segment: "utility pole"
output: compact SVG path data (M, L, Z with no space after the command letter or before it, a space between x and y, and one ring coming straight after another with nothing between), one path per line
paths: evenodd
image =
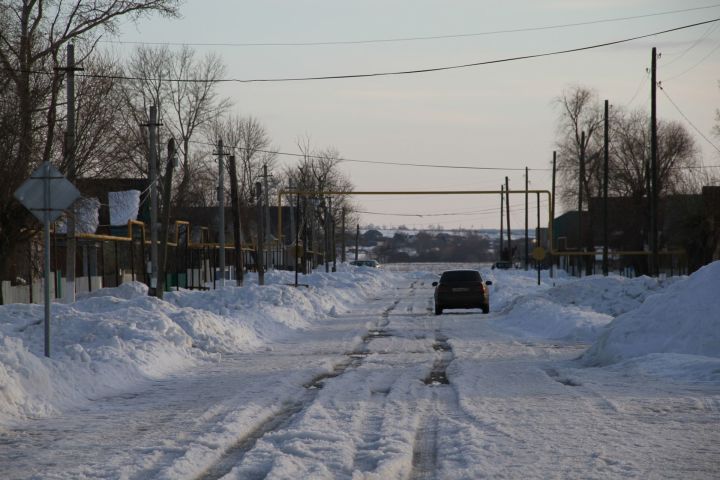
M650 274L655 276L659 273L658 254L658 202L659 198L658 191L657 165L658 155L657 122L657 104L656 100L657 80L657 52L655 47L653 47L651 61L651 163L650 214L650 246L652 254L651 259Z
M218 185L217 190L218 212L218 231L219 253L220 285L221 288L225 286L225 220L224 197L224 147L222 139L218 139L218 144Z
M173 171L177 157L174 138L170 138L168 142L167 151L167 160L163 186L162 221L160 238L161 237L159 262L158 269L158 284L156 294L157 298L162 299L164 294L167 266L167 257L168 235L170 215L171 194Z
M329 234L329 226L330 222L328 212L328 204L323 201L324 213L324 258L325 272L329 273L330 270L329 263L330 250L329 245L330 241Z
M581 131L581 139L579 163L579 173L578 196L578 235L577 244L578 250L581 250L583 237L582 232L582 216L583 194L583 183L585 175L585 132Z
M501 194L500 201L501 199L500 220L500 255L499 260L501 261L503 260L504 238L504 205L505 201L504 196L504 185L501 184Z
M150 223L151 240L150 263L149 273L150 275L150 284L148 292L149 296L157 296L158 255L157 208L158 210L157 185L157 145L156 129L158 125L157 120L157 110L155 104L150 107L150 117L148 125L149 131L149 169L150 191L150 213L151 219Z
M341 225L341 246L342 250L341 257L341 262L344 263L346 262L346 227L345 223L346 217L346 211L345 207L342 208Z
M257 219L257 235L256 258L256 267L258 275L258 285L264 285L264 258L263 229L263 216L262 193L262 182L256 182L255 184Z
M609 174L608 170L609 166L609 104L608 100L605 100L604 105L604 155L603 190L603 250L602 267L604 276L608 276L609 271L608 254L608 243L609 239L608 230L608 190Z
M556 157L557 159L556 151L553 151L552 176L552 188L551 197L550 215L551 227L554 227L555 202L556 190ZM554 240L551 235L548 240L549 240L550 252L551 256L550 271L550 277L554 279L554 258L553 260L552 255ZM555 228L551 228L552 232L551 232L553 236Z
M536 192L537 216L536 242L536 247L540 247L540 193ZM540 285L541 283L541 260L536 259L537 275L537 284Z
M356 225L355 247L355 261L358 261L359 251L359 243L360 231L359 224Z
M529 262L529 244L528 225L529 213L528 194L529 184L528 167L525 167L525 247L524 266L526 271L528 270Z
M296 216L295 211L296 209L293 203L292 193L288 197L288 203L290 210L290 235L295 237L296 227ZM289 179L288 187L291 192L294 190L292 179ZM278 237L282 239L282 232L279 232ZM282 214L280 205L278 207L280 211L279 211L278 215ZM292 243L292 238L291 236L288 243ZM281 246L284 246L285 242L281 242ZM297 241L296 244L297 247Z
M264 223L263 228L264 240L265 244L270 245L271 226L269 208L269 196L268 179L267 164L263 164L263 169L264 207ZM264 264L265 269L270 268L269 261ZM279 239L280 237L280 232L276 232ZM278 216L280 213L278 211Z
M299 247L300 215L300 193L299 190L296 194L296 203L294 215L295 222L294 223L294 231L295 239L293 253L294 269L295 283L295 287L299 286L298 285L298 276L300 253Z
M583 183L585 176L585 132L581 131L581 137L579 167L578 201L578 213L577 217L578 219L577 244L578 252L582 251L583 239L582 217L583 193ZM585 262L578 261L578 275L582 277L582 263ZM581 257L576 257L580 260Z
M242 253L239 199L237 185L237 175L236 158L234 154L229 157L231 196L231 200L233 219L233 231L234 243L236 278L236 286L242 286L244 279L243 269L244 269Z
M67 169L67 177L69 181L74 183L77 175L75 157L75 71L74 44L67 44L66 70L67 80L66 88L67 102L67 128L65 134L65 153ZM64 297L67 304L75 301L76 254L76 232L75 207L71 206L67 220L66 249L66 276Z
M511 236L510 215L510 205L509 184L509 180L506 175L505 180L506 209L507 233L508 253L508 259L511 263L513 260L513 253Z

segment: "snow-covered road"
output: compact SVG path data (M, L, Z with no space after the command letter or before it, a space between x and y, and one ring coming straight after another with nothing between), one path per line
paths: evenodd
M431 314L432 274L394 275L394 284L344 312L312 320L307 328L290 330L255 351L234 354L134 386L131 390L87 402L58 414L0 431L0 477L9 479L46 478L208 479L301 478L396 479L502 478L717 478L720 472L720 388L719 382L680 382L660 376L640 375L625 367L586 368L577 359L590 345L577 336L553 341L514 333L511 315L518 288L503 297L501 273L494 274L497 296L490 316L477 311L450 311L440 317Z

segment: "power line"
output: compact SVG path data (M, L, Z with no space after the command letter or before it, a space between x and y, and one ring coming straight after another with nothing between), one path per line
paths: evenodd
M637 40L674 32L720 21L720 17L714 19L695 23L642 35L591 45L536 54L530 54L491 60L445 66L383 72L318 76L265 78L248 79L230 78L207 80L209 79L173 79L167 78L162 80L173 82L198 83L272 83L366 78L392 76L413 75L460 69L546 57L591 50L630 42ZM77 75L82 77L112 79L122 81L159 81L159 78L84 73ZM53 75L51 72L32 71L28 73L33 73Z
M663 68L666 68L676 62L683 58L687 53L697 46L704 40L712 34L717 28L719 24L715 24L709 26L702 35L698 38L688 47L678 55L673 58L668 62L663 64Z
M718 42L713 49L712 49L703 57L696 63L682 72L667 79L664 81L670 81L678 78L684 75L693 70L700 65L717 51L720 47L720 42Z
M537 31L541 31L623 21L710 9L720 7L720 3L706 6L667 11L631 16L610 18L571 23L509 29L468 33L452 34L429 36L420 36L389 38L354 40L319 41L311 42L202 42L198 43L176 42L158 42L136 41L106 40L100 42L114 44L151 45L186 46L243 47L290 47L348 45L353 45L406 42L451 39Z
M660 90L666 97L678 112L695 131L709 144L717 151L720 153L720 148L717 146L704 135L687 116L686 116L661 85L659 85ZM707 166L707 168L720 168L720 165L713 165L711 166Z
M337 162L344 162L404 166L430 168L476 170L516 171L524 171L526 168L498 167L484 167L460 165L441 165L417 163L409 163L386 161L353 159L347 158L336 158ZM233 148L240 150L252 150L253 152L313 159L328 159L328 157L316 155L266 150L243 147L228 147ZM215 145L208 142L192 141L190 143L212 146ZM529 169L532 171L549 171L550 169L545 168L543 169Z

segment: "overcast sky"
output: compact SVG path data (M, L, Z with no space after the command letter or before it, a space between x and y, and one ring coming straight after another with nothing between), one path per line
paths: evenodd
M531 188L550 189L550 164L555 141L557 111L552 102L568 85L579 84L596 89L600 97L618 105L649 108L650 84L647 74L653 45L659 49L658 76L669 96L701 132L718 146L720 139L710 136L716 110L720 105L720 22L627 43L583 52L416 75L300 82L223 84L220 91L233 99L237 113L256 116L267 128L277 150L297 153L296 139L308 134L317 148L333 146L348 159L444 165L530 169ZM628 38L720 17L720 4L709 0L520 0L510 1L368 0L352 2L332 0L288 1L187 0L181 9L182 19L151 18L122 28L119 39L125 41L190 43L201 53L210 48L221 55L227 67L227 78L249 79L385 72L462 64L569 49ZM362 223L425 226L429 224L483 228L499 227L499 200L498 196L357 197L363 211L421 215L425 217L362 214ZM508 175L512 189L524 188L523 171L490 171L391 166L348 162L341 165L358 190L417 190L498 189ZM483 33L589 22L693 8L697 10L641 18L557 28L434 39L330 45L251 46L200 46L204 43L287 43L346 42ZM701 149L705 165L720 165L720 154L686 123ZM658 92L658 117L684 121L666 97ZM513 228L524 225L523 196L514 197ZM282 165L297 163L297 158L279 156ZM461 212L459 216L426 216ZM530 225L535 227L534 209Z

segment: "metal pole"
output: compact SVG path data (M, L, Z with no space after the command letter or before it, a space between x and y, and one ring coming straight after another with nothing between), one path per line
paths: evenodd
M164 179L163 194L161 237L160 251L158 269L158 283L156 292L156 296L162 300L166 286L168 257L167 253L168 247L168 236L170 216L172 182L174 163L176 158L175 143L174 139L170 138L168 142L167 151L167 160Z
M578 232L577 247L579 253L582 249L583 239L582 216L583 194L583 183L585 176L585 132L581 131L581 137L579 167L578 201ZM582 264L581 257L577 257L578 269L578 276L582 276Z
M510 207L509 200L510 202L509 189L509 180L506 175L505 180L506 209L507 232L508 254L508 260L512 262L513 258L513 253L511 236L510 215Z
M218 197L219 249L220 288L225 287L225 275L226 271L225 264L225 219L224 196L224 156L223 143L222 139L218 139Z
M528 224L529 214L528 191L529 187L528 166L525 169L525 252L524 263L525 269L527 272L529 265L529 247Z
M295 287L299 286L298 285L298 272L299 268L298 266L300 257L299 252L299 242L300 220L300 196L299 191L296 195L296 202L294 216L294 227L295 239L293 253L294 268L295 278Z
M236 279L236 286L243 286L244 276L243 270L244 268L241 239L240 216L240 210L238 193L237 188L237 178L236 157L233 155L229 157L231 196L231 200L233 219L233 232L235 257Z
M359 242L360 230L359 225L358 223L356 227L355 246L355 261L358 261L359 249Z
M341 220L341 262L344 263L346 262L346 227L345 223L346 217L346 210L343 206Z
M540 248L540 193L536 191L537 209L537 219L536 240L536 246ZM537 284L540 285L541 283L541 261L536 259L537 269Z
M269 198L268 178L267 165L266 163L263 167L263 178L264 198L263 202L264 212L264 222L263 227L264 243L269 244L270 242L270 237L271 233L270 228ZM268 262L264 262L264 268L266 269L273 265ZM277 232L278 239L280 236L280 232ZM280 215L279 211L277 215Z
M504 196L505 198L504 191L504 185L501 185L501 195L500 224L500 241L499 245L500 255L499 259L500 261L504 260L503 256L504 242L504 205L505 201Z
M150 106L149 135L149 166L150 188L150 205L151 209L150 214L151 218L150 223L151 242L150 259L150 282L149 295L156 296L158 265L158 244L157 219L158 215L157 180L157 160L156 155L157 149L156 145L157 109L154 105Z
M602 265L603 275L607 276L609 272L608 255L608 243L609 239L608 230L608 189L609 175L608 171L609 163L609 104L608 100L605 100L604 107L604 167L603 190L603 252Z
M325 272L329 273L330 270L329 261L330 240L329 235L329 225L330 221L328 217L328 204L324 202L324 223L323 227L324 233L324 254L323 256L325 268Z
M67 168L67 177L69 181L74 182L76 178L75 147L75 69L74 48L74 44L67 44L67 83L66 87L67 103L67 129L65 135L65 152ZM71 303L75 301L75 280L76 274L75 270L76 264L75 209L71 205L67 219L66 250L66 262L65 303Z
M550 226L551 230L549 233L548 238L550 249L551 256L550 271L550 277L554 279L554 258L552 258L552 254L554 245L554 239L553 237L554 233L553 222L554 224L555 205L556 183L556 160L557 158L556 151L553 151L552 183L552 187L550 213Z
M657 172L658 150L657 127L657 104L656 100L657 80L657 54L656 49L654 46L652 50L651 67L651 178L650 201L651 208L650 229L651 265L650 274L655 276L659 273L658 254L658 176Z
M51 310L50 287L50 194L50 164L46 162L43 182L44 184L44 194L43 198L44 208L44 294L44 353L46 357L50 357L50 324Z
M262 193L262 183L257 181L255 185L256 193L257 221L257 236L256 259L256 267L258 275L258 285L264 285L264 254L263 231L263 216Z

